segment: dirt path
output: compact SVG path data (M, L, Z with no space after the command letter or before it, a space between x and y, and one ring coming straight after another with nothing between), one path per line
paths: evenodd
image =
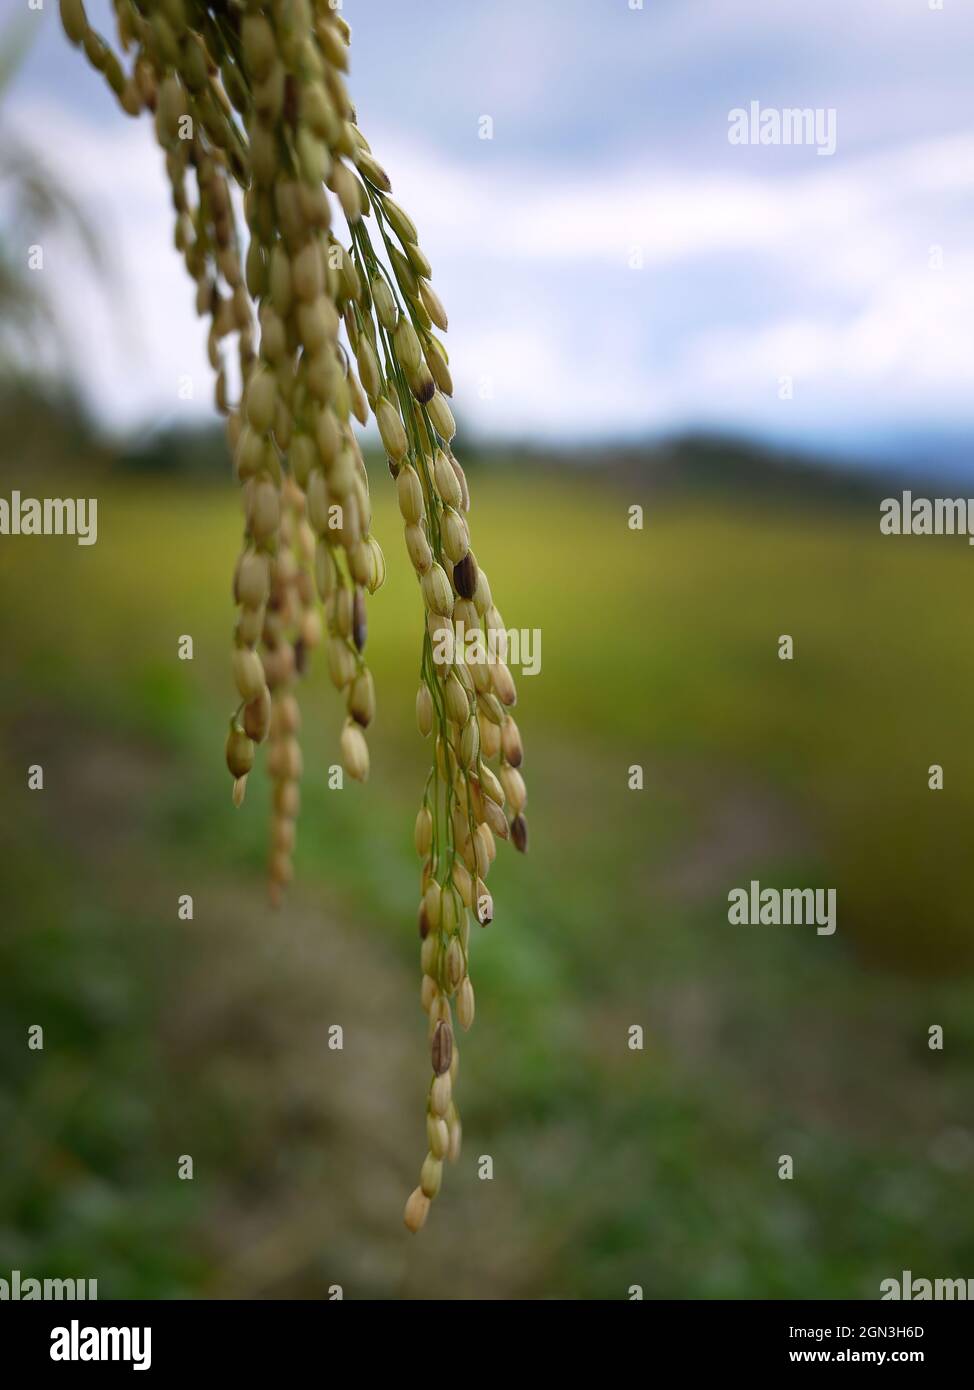
M212 1271L199 1295L223 1297L326 1296L335 1283L349 1296L491 1297L509 1293L533 1277L532 1261L516 1231L516 1213L493 1203L487 1230L473 1154L466 1154L420 1244L401 1227L401 1210L424 1152L425 1024L418 1002L418 976L382 948L383 936L366 922L351 923L331 897L297 886L280 912L271 911L257 877L231 881L170 846L161 861L147 837L154 800L171 794L181 771L155 749L94 727L68 729L63 719L38 709L11 731L10 746L31 748L49 771L43 806L46 847L58 860L97 866L98 903L84 908L148 926L144 954L125 945L141 976L131 986L152 996L160 1071L152 1081L161 1144L171 1146L165 1162L175 1172L176 1154L193 1154L202 1216L180 1236L204 1256ZM175 900L186 890L194 895L194 921L178 921ZM331 1046L333 1024L342 1029L342 1047Z

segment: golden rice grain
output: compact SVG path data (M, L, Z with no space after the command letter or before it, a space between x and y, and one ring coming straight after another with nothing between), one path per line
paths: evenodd
M431 330L446 331L448 320L413 218L390 195L390 176L356 124L347 84L350 30L329 0L253 0L229 6L221 0L119 0L115 7L121 57L90 26L82 0L59 0L63 27L132 116L148 108L164 155L174 211L174 241L194 285L197 310L207 323L207 350L243 502L244 537L233 580L236 619L231 671L240 701L226 737L226 760L239 806L261 742L273 784L268 872L275 901L292 877L302 770L297 684L320 644L329 677L346 704L339 748L348 777L364 782L370 770L365 731L375 719L375 686L364 658L368 635L366 601L385 581L385 557L371 530L370 480L350 423L374 417L394 477L408 556L418 579L424 614L416 720L422 736L434 736L432 767L413 832L421 867L421 1000L430 1020L432 1076L427 1103L427 1156L404 1212L407 1228L419 1231L441 1186L443 1161L458 1159L462 1130L453 1094L459 1063L451 1011L465 1030L475 1018L469 955L470 915L483 926L493 918L493 900L484 883L501 837L527 849L522 742L511 714L517 692L506 662L506 635L485 574L471 548L467 476L449 447L457 426L447 398L454 390L446 347ZM499 660L465 662L451 647L455 626L493 641ZM241 247L231 183L242 189L247 248ZM326 187L344 212L351 243L341 244ZM230 344L235 344L239 371L227 369Z

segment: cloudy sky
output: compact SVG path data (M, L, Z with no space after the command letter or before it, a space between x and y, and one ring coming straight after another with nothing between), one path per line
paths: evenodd
M974 4L960 0L867 0L501 0L345 0L343 12L353 28L351 84L361 125L417 225L452 322L449 340L460 417L485 434L591 442L702 427L866 456L908 450L935 464L938 454L964 456L974 428ZM3 111L87 203L112 251L114 288L93 286L70 245L51 247L44 268L71 322L79 379L103 419L120 428L209 412L209 376L190 288L174 251L162 163L147 123L125 119L60 31L54 0L27 18L42 30ZM834 112L835 146L730 143L731 113L756 103L769 121L785 107ZM107 0L88 0L89 16L107 30ZM191 402L178 397L185 376L199 385Z

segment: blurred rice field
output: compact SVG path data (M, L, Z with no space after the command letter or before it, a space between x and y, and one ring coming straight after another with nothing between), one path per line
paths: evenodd
M879 1281L906 1269L947 1278L972 1273L974 1002L969 840L974 817L972 558L961 541L880 538L875 510L784 509L690 498L647 507L644 531L627 528L628 493L512 467L474 474L474 542L508 626L541 629L542 673L521 679L518 717L526 747L531 848L523 860L502 847L491 875L496 921L472 943L477 1023L463 1043L459 1095L466 1146L420 1238L403 1231L400 1211L424 1151L425 1028L420 1008L412 826L429 756L412 723L421 615L391 496L377 499L375 530L388 556L389 582L370 605L369 655L380 694L369 785L327 790L341 714L337 698L315 663L304 693L305 789L294 892L276 915L263 900L267 785L256 775L242 811L233 811L221 752L229 711L230 578L240 531L233 489L121 478L99 487L99 543L86 549L66 539L0 539L1 891L0 1270L99 1278L100 1296L325 1296L338 1283L347 1297L624 1298L634 1283L649 1297L878 1297ZM727 925L727 892L750 881L838 889L838 931ZM44 479L44 495L88 493L88 482ZM44 765L44 791L27 791L26 767ZM194 920L177 920L177 898L193 894ZM928 790L929 765L944 766L944 791ZM794 637L795 660L778 660L779 635ZM44 1026L44 1051L25 1046L32 1024ZM194 638L193 662L176 659L180 636ZM926 1047L931 1025L944 1027L943 1052ZM194 1180L177 1179L178 1158L193 1156ZM782 1154L794 1157L794 1179L777 1177ZM334 1023L344 1028L343 1051L327 1047ZM632 766L644 768L644 790L628 789ZM646 1046L630 1051L629 1028L640 1025ZM493 1158L493 1180L478 1178L480 1156Z

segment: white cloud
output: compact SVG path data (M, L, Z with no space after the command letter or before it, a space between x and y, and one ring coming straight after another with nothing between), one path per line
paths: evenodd
M869 410L920 413L933 404L963 419L968 414L972 348L967 305L974 289L974 264L966 251L974 174L974 134L961 133L843 160L810 159L807 168L729 154L720 175L640 164L568 170L505 161L500 151L460 164L381 128L369 133L378 157L394 171L395 193L419 224L440 291L451 310L450 347L461 415L488 431L599 435L648 425L665 426L676 415L750 409L758 425L770 382L789 372L816 385L818 401L869 384ZM211 373L205 357L205 330L193 313L192 288L171 242L171 210L161 156L145 121L96 126L48 101L22 105L17 123L52 159L99 220L118 282L106 292L76 260L50 256L48 269L78 345L78 371L101 412L115 425L209 413ZM927 270L928 247L935 242L945 247L945 271ZM188 374L197 386L194 403L178 400L178 382ZM625 270L632 244L643 247L645 270ZM484 376L493 378L494 399L480 399ZM743 284L763 309L740 303Z

